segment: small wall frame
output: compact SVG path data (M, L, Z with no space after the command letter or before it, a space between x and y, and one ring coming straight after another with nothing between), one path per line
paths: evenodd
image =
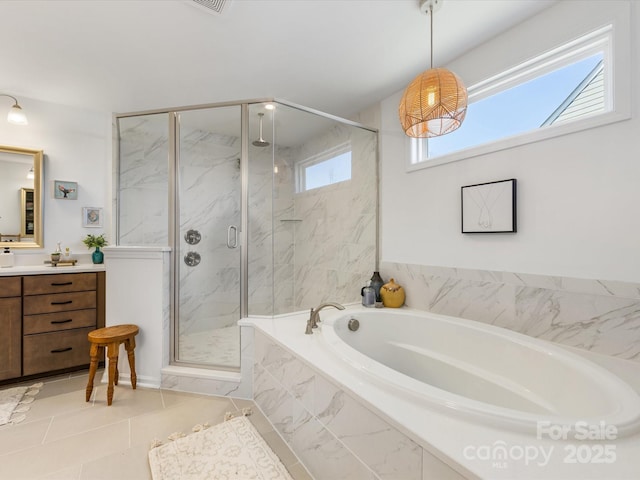
M77 200L78 190L78 186L77 182L54 180L53 191L54 198L58 199L73 200Z
M82 207L82 223L83 227L87 227L91 228L93 227L97 228L103 226L103 209L96 207Z
M516 201L517 179L512 179L503 180L461 187L461 213L462 233L517 233L517 220Z

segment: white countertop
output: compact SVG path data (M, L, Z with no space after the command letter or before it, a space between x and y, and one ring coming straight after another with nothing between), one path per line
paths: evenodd
M57 266L55 267L49 264L6 267L0 269L0 276L13 276L28 275L51 274L71 273L90 272L105 271L105 264L78 263L76 266Z

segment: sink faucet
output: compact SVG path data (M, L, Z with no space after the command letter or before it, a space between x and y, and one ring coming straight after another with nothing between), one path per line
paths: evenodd
M319 311L326 307L333 307L339 310L343 310L346 308L338 303L332 302L327 302L322 304L315 308L311 308L310 312L310 316L307 322L305 334L313 334L313 328L317 328L317 323L320 322Z

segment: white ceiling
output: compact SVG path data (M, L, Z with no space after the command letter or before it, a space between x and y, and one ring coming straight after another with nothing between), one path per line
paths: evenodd
M231 0L221 15L211 14L182 0L0 0L0 58L2 62L0 92L96 110L123 112L255 98L280 98L333 114L346 117L404 88L413 77L429 66L429 18L418 11L419 0ZM443 65L477 45L550 6L556 0L446 0L434 17L434 41L435 65Z

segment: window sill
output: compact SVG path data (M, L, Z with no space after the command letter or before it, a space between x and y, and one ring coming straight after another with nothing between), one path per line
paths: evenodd
M484 144L457 151L452 153L415 163L407 162L406 172L411 172L455 162L521 146L582 131L612 124L631 119L631 109L626 110L609 112L578 121L564 124L554 125ZM410 160L410 140L407 136L407 151L406 158Z

